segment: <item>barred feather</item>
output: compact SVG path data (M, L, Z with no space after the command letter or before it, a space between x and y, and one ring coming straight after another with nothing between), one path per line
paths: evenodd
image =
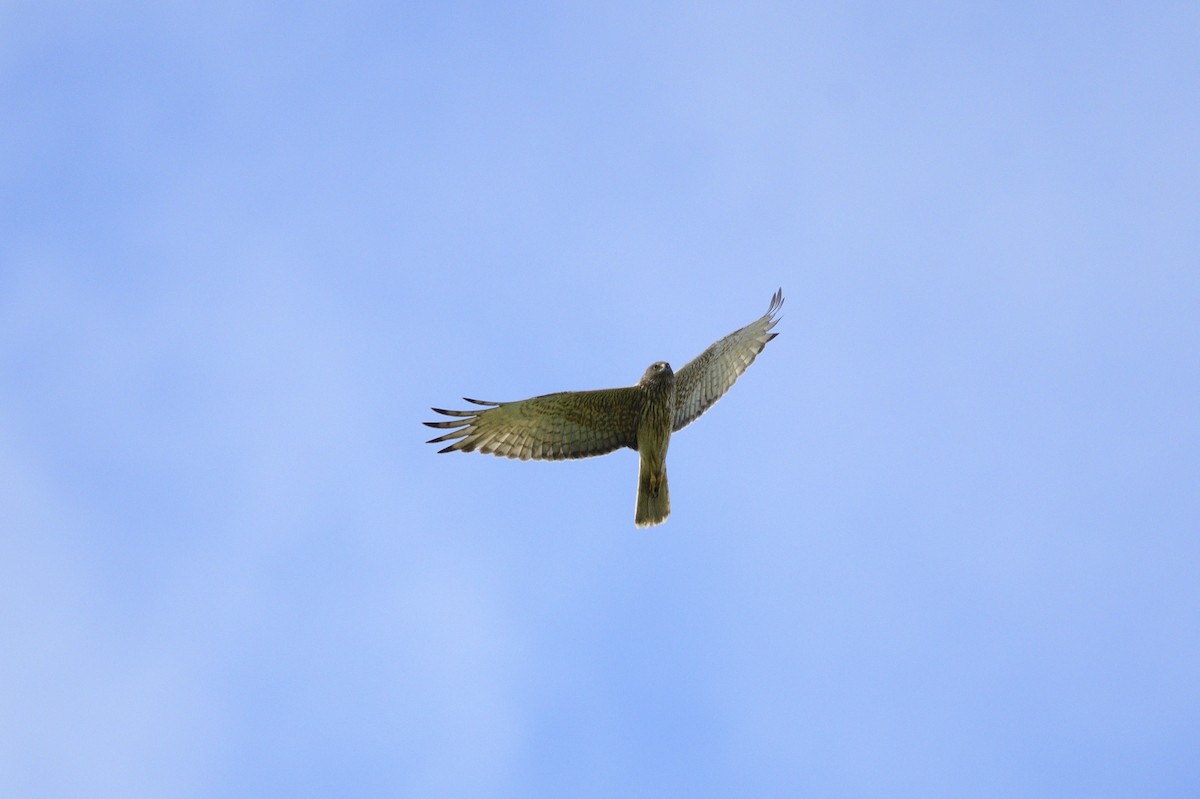
M464 398L468 402L487 407L481 410L455 411L433 408L435 412L456 418L451 421L425 422L431 428L446 429L459 428L432 439L428 443L454 442L438 452L475 451L509 458L555 460L601 455L623 447L635 447L637 426L641 406L640 393L636 387L590 391L553 393L519 401L498 403Z
M778 335L770 331L780 321L775 315L784 303L781 288L773 296L766 314L754 322L717 341L676 373L676 397L673 430L678 431L700 416L723 396L769 342Z

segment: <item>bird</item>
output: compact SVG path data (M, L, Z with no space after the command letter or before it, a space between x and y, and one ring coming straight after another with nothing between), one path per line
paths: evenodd
M635 510L635 527L642 528L662 524L671 512L665 460L671 436L701 416L724 395L777 333L773 332L784 297L780 288L773 296L765 315L715 342L676 372L666 360L652 363L635 386L598 390L557 392L509 402L495 402L464 397L464 401L480 407L468 410L431 409L452 419L422 423L431 428L450 430L425 443L436 444L451 442L438 452L476 452L517 459L557 460L599 456L627 446L639 453L639 473Z

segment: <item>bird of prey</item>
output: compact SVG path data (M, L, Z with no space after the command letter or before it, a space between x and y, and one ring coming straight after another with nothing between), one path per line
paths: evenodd
M691 423L722 397L776 334L771 332L783 300L781 288L773 295L766 315L720 339L675 373L664 360L652 364L634 387L553 393L511 402L493 402L463 398L482 408L462 411L432 408L453 420L423 423L430 427L451 430L426 443L451 443L438 452L473 451L511 458L557 460L601 455L627 446L641 455L634 525L644 528L664 522L670 511L665 459L671 435Z

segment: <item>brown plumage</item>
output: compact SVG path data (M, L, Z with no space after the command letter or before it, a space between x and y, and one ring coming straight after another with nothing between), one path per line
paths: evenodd
M433 409L453 420L423 423L430 427L451 430L428 443L451 442L439 452L474 451L512 458L554 460L601 455L626 446L639 452L640 464L635 523L639 528L664 522L670 511L665 459L671 435L696 419L724 395L776 333L771 332L783 300L781 289L775 293L765 316L721 339L675 373L665 361L652 364L635 387L547 394L520 401L502 403L465 399L484 408L464 411Z

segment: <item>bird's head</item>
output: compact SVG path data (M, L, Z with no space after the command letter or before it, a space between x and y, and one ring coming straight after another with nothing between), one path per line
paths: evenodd
M668 384L673 382L674 378L674 374L669 363L663 361L659 361L648 367L640 381L640 384L645 385Z

